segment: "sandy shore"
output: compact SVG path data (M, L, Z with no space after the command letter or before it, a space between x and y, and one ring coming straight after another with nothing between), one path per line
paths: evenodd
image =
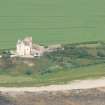
M82 80L78 81L80 80L69 82L71 83L60 85L51 85L47 86L35 87L0 87L0 91L3 92L27 92L25 91L30 92L36 92L49 91L47 92L54 91L62 91L66 90L81 89L88 89L101 87L105 87L105 77L103 78L92 80L93 79L89 80L91 79L87 80Z

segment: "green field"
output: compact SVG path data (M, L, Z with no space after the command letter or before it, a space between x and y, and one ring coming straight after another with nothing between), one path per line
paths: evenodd
M84 41L93 40L105 40L105 1L103 0L10 0L4 1L6 0L1 0L0 3L0 48L8 48L15 47L15 42L16 44L17 39L22 38L25 36L33 36L34 42L43 43L43 44L62 43L67 43Z

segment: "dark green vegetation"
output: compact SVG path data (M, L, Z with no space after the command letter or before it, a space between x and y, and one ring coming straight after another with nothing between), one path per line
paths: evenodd
M10 59L8 51L7 53L3 53L3 58L0 59L0 86L36 86L52 84L66 83L72 80L82 79L91 78L95 78L105 76L105 43L100 41L92 41L94 42L90 42L71 44L64 44L63 43L62 48L57 49L57 50L50 53L45 53L44 56L43 56L39 58L17 58L19 57L13 58L11 58Z
M53 0L11 0L5 1L7 0L1 0L0 3L0 48L10 48L15 47L15 44L18 38L22 38L25 36L32 36L35 42L39 42L43 44L62 43L83 42L83 41L96 40L105 40L105 1L103 0Z

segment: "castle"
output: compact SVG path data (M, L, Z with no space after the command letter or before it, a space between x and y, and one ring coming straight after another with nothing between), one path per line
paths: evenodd
M26 57L31 56L42 56L45 50L44 46L41 46L33 43L32 41L32 37L26 37L26 38L22 40L18 40L16 46L16 54L19 56L28 56Z

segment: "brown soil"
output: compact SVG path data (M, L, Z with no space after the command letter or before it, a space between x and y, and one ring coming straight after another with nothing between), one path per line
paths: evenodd
M22 93L16 92L8 92L10 93L6 92L7 93L1 92L0 95L1 93L0 98L0 105L105 105L105 88L96 88L98 89L94 89L80 90L75 90L54 92L26 92Z

